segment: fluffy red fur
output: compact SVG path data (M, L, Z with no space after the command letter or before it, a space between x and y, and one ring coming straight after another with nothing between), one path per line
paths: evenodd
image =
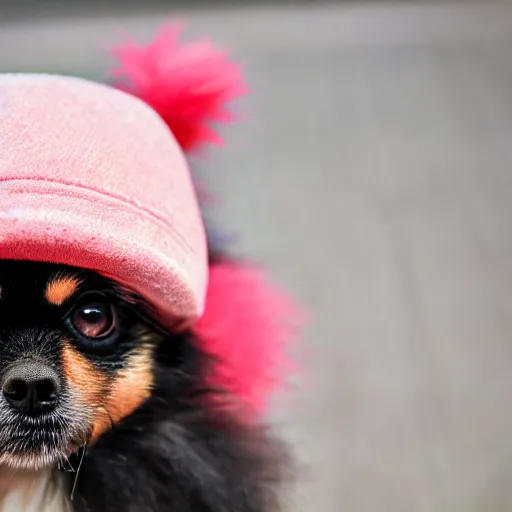
M228 262L215 264L211 267L205 313L195 326L195 330L206 351L219 360L212 375L212 384L226 390L242 403L245 409L252 414L259 414L265 411L274 392L280 389L287 375L293 368L287 352L289 343L296 335L301 322L301 316L296 306L287 294L268 282L266 274L255 267Z
M226 52L217 50L206 40L189 43L179 43L182 27L174 24L164 26L157 34L154 40L146 45L140 45L132 41L114 47L112 53L120 64L111 71L116 79L116 86L142 99L154 108L168 125L184 151L191 151L205 142L219 144L223 141L210 124L232 120L232 115L225 105L246 91L242 73L239 65L228 60Z

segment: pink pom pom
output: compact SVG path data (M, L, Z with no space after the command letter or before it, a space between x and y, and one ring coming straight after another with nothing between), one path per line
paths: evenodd
M211 266L205 313L195 326L195 331L204 349L218 360L211 376L213 385L224 389L252 414L260 414L264 412L272 395L281 388L287 375L294 367L288 358L287 349L300 327L301 318L298 309L288 296L268 283L264 274L254 267L231 263L219 263Z
M184 151L191 151L203 143L222 144L222 139L212 127L211 123L232 121L232 115L226 108L226 104L247 91L239 65L228 60L226 52L217 50L206 40L190 43L179 43L179 39L182 29L180 25L164 25L153 41L146 45L140 45L131 41L113 48L112 53L119 63L118 67L113 69L112 73L117 80L117 87L138 97L154 108L168 125Z

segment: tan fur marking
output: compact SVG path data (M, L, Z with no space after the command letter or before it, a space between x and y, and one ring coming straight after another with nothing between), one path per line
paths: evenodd
M152 347L146 346L140 348L137 352L130 356L127 368L121 371L112 385L110 394L104 407L100 407L94 425L92 436L93 441L97 439L100 435L112 426L112 423L117 423L130 414L136 409L150 396L153 383L152 360Z
M52 278L48 283L45 292L45 298L51 305L58 306L62 305L67 300L76 292L81 282L81 280L75 277L67 275L59 275Z
M102 395L107 393L107 378L101 371L97 370L89 360L70 345L66 343L63 348L62 356L65 376L68 383L77 394L77 398L88 408L95 409L101 405Z

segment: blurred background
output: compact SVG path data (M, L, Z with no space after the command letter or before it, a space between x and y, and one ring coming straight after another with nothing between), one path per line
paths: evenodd
M241 248L268 265L311 312L313 319L304 340L308 377L298 384L292 408L276 410L275 421L295 447L302 465L299 482L290 501L290 512L503 512L512 508L512 340L512 2L500 1L280 1L67 1L15 0L0 4L0 71L50 71L103 80L109 61L101 48L130 34L142 40L150 38L161 21L173 16L186 20L193 34L206 34L231 49L244 66L253 93L242 106L246 122L227 132L227 149L213 150L201 164L225 202L221 211L230 229L242 233Z

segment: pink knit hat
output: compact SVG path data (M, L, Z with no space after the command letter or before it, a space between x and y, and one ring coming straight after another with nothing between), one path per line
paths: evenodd
M138 47L132 43L114 50L122 66L115 72L125 82L121 85L134 95L106 86L75 78L44 75L0 75L0 258L33 260L67 264L94 270L119 281L147 299L167 324L189 323L203 312L207 280L207 254L204 229L188 167L183 152L215 136L207 122L226 117L222 105L242 89L239 69L206 42L177 46L178 28L167 27L150 47Z

